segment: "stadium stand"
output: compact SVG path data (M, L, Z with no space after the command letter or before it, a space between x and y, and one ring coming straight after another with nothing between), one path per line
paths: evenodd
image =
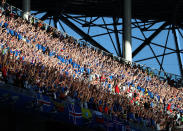
M174 88L176 86L172 80L163 80L159 78L151 72L144 70L138 65L116 59L102 51L87 45L79 43L73 38L59 32L41 21L36 21L31 15L28 22L20 16L12 12L8 6L1 10L0 19L0 62L3 81L36 93L44 96L44 100L38 99L38 103L49 105L53 103L48 100L55 100L57 104L54 104L57 110L64 110L59 104L59 102L64 101L70 102L72 104L68 104L69 110L69 118L73 120L73 124L80 124L80 118L96 120L100 124L105 125L106 128L116 129L125 128L121 125L125 125L126 129L131 127L127 124L130 122L142 126L138 130L148 128L159 130L166 129L175 130L175 127L179 127L183 125L183 88ZM46 107L42 109L46 112L51 112L53 107L49 108Z

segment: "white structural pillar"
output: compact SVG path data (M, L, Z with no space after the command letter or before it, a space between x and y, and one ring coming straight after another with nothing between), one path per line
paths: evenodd
M132 51L131 36L131 8L132 10L131 5L131 0L124 0L123 6L124 10L123 9L124 14L123 21L123 28L124 32L123 37L123 58L129 61L132 61Z
M30 13L30 0L23 0L23 12L24 10L23 17L24 19L28 20L28 17Z

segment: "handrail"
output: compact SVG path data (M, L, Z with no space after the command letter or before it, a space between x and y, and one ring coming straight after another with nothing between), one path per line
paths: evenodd
M167 75L170 79L174 78L172 79L176 82L177 88L182 87L183 87L183 80L181 76L171 73L163 72L165 71L160 70L140 64L141 63L132 62L128 61L121 57L116 56L100 49L84 41L83 41L76 39L73 37L69 35L65 32L63 32L52 26L48 24L43 21L40 20L34 16L30 14L29 15L29 21L30 23L33 18L34 22L35 23L40 22L44 24L46 26L46 30L49 26L50 27L55 31L60 33L64 36L62 37L72 37L75 41L76 42L82 46L82 45L86 45L87 47L92 48L96 50L101 51L103 55L105 52L105 55L111 56L117 60L127 63L130 63L131 65L132 66L137 65L135 66L140 66L141 69L144 70L148 71L148 73L153 73L153 75L156 75L159 79L163 80L167 80ZM11 13L13 13L17 14L17 15L22 17L21 14L23 14L23 12L25 12L20 9L7 3L6 3L10 9ZM18 14L18 11L22 12L20 14L20 15ZM17 12L12 12L15 10Z

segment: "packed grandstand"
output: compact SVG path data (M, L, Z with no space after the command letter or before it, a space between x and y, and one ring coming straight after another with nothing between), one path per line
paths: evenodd
M71 37L63 34L51 27L40 21L35 21L34 17L29 17L28 21L16 14L11 12L9 6L1 9L0 26L0 62L4 83L10 83L22 88L48 96L50 99L68 101L75 103L82 109L94 110L107 121L113 121L113 118L119 122L127 121L131 121L142 125L142 127L147 127L158 130L166 129L173 130L177 127L183 125L183 88L176 88L174 82L160 79L160 78L147 70L143 70L140 66L126 62L117 60L110 55L108 55L101 51L83 44L81 44Z

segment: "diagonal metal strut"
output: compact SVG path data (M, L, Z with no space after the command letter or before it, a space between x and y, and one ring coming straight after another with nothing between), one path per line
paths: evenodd
M173 29L172 30L174 37L175 44L176 48L176 52L179 64L179 67L180 71L182 77L183 75L183 68L181 56L179 46L179 42L176 31L174 27L176 25L173 25Z
M145 39L145 40L132 54L133 58L134 57L147 45L149 45L152 40L168 25L168 23L166 22L158 28L149 38Z
M119 19L115 17L113 17L113 24L115 36L118 49L118 53L121 58L122 56L122 55L120 43L118 33L116 24L117 24Z
M82 37L87 41L91 43L92 45L97 47L109 53L109 51L102 46L93 39L88 35L80 29L65 17L62 15L60 15L60 20L62 21L68 26Z

